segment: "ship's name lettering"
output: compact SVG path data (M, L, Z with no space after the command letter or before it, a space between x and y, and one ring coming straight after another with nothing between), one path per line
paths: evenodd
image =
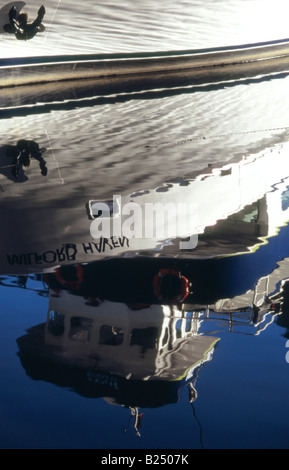
M108 238L102 237L98 240L100 241L94 242L82 243L82 246L85 253L91 253L89 254L104 252L107 250L111 251L117 248L129 247L129 239L126 237L112 237Z
M53 250L48 250L42 253L30 252L26 253L12 254L7 255L8 265L24 265L47 264L53 264L68 261L75 261L79 252L79 248L74 244L65 244ZM82 254L91 254L104 253L119 248L129 247L129 239L125 237L114 237L106 238L102 237L96 242L90 242L82 243L81 248Z

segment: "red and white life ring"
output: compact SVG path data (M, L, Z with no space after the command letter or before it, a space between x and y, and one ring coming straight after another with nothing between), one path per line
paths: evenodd
M189 294L190 290L190 284L188 279L180 273L177 269L169 268L161 268L158 273L154 276L153 280L153 284L154 294L160 301L170 301L170 303L179 303L183 301ZM179 279L180 279L181 283L180 291L178 295L171 299L166 299L162 292L162 281L167 275L174 276Z
M61 274L60 269L60 268L55 271L55 276L57 280L62 286L62 287L73 290L77 290L80 289L84 279L84 273L83 269L81 265L76 265L75 267L75 271L76 279L72 281L70 280L65 279L65 277Z

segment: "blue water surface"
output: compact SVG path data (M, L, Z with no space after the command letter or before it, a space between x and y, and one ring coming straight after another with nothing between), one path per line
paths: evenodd
M110 404L103 398L86 398L65 387L61 387L45 381L33 379L25 373L18 356L17 338L25 334L26 329L46 321L48 299L25 289L1 286L1 385L0 389L1 419L0 436L1 448L88 449L152 449L287 448L288 413L286 403L289 386L289 366L285 359L286 351L285 328L278 325L276 320L259 335L231 332L217 321L210 322L209 329L218 331L219 343L211 362L202 369L196 384L198 396L194 403L189 403L187 387L179 390L179 402L156 407L143 409L141 436L137 437L129 421L129 412L127 408ZM34 287L38 284L35 280Z

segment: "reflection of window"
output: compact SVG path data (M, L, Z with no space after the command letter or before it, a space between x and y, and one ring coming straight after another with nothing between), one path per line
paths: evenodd
M187 312L185 323L185 330L186 332L190 332L192 327L192 314L191 312Z
M245 206L245 208L238 212L233 214L228 217L228 220L237 221L241 221L249 223L257 223L259 214L259 201L256 202L250 205Z
M176 332L176 336L177 338L181 338L182 336L182 320L180 319L179 318L176 322L175 326Z
M131 339L130 344L133 345L138 345L143 347L144 348L149 348L154 349L157 343L158 335L158 329L154 327L147 327L149 328L141 329L133 329L131 333Z
M168 341L169 337L169 332L168 327L165 328L165 332L162 342L162 346L165 346Z
M123 342L124 334L123 329L121 328L107 325L103 325L100 329L99 344L114 345L119 345Z
M281 196L282 204L282 211L284 211L288 209L289 207L289 187L287 185L285 192L284 190Z
M48 323L47 328L49 333L54 336L59 336L63 335L64 331L64 315L58 312L50 311Z
M90 340L90 333L92 326L92 320L87 318L81 317L72 317L70 322L70 326L69 337L70 338L77 341L85 342L89 342Z

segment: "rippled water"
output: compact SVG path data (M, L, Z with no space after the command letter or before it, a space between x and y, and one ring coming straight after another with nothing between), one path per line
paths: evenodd
M0 448L159 449L243 448L288 448L288 343L288 175L288 76L285 72L210 85L113 94L44 104L39 93L37 105L25 106L19 89L1 95L0 198L1 234L0 309L1 405ZM286 1L237 0L162 2L143 1L87 2L86 7L63 0L46 4L45 31L29 42L20 42L1 32L1 58L62 54L159 51L204 48L287 38L287 10ZM126 256L99 259L118 252L122 240L93 243L86 204L91 200L110 199L115 195L141 202L159 200L161 193L165 201L176 196L199 203L198 246L184 255L175 242L164 242L162 249L148 243L145 252L126 250ZM20 168L18 178L12 175L11 153L21 138L35 142L41 150L41 161L31 157L30 166ZM159 282L164 269L175 269L182 279L172 277L166 289ZM33 1L24 7L34 17L39 5ZM142 417L140 428L134 429L136 416ZM184 296L184 281L190 285Z
M273 4L268 0L246 0L242 2L238 0L210 0L205 2L184 0L176 2L169 0L135 2L131 0L103 1L95 2L88 0L85 8L76 2L72 4L67 0L51 0L45 4L46 10L45 21L46 31L31 44L18 42L12 45L8 35L4 35L1 44L1 53L2 57L67 53L70 54L88 52L94 53L107 52L181 50L258 42L288 37L287 19L288 7L286 0L277 0ZM25 7L31 18L35 17L40 4L33 0Z

